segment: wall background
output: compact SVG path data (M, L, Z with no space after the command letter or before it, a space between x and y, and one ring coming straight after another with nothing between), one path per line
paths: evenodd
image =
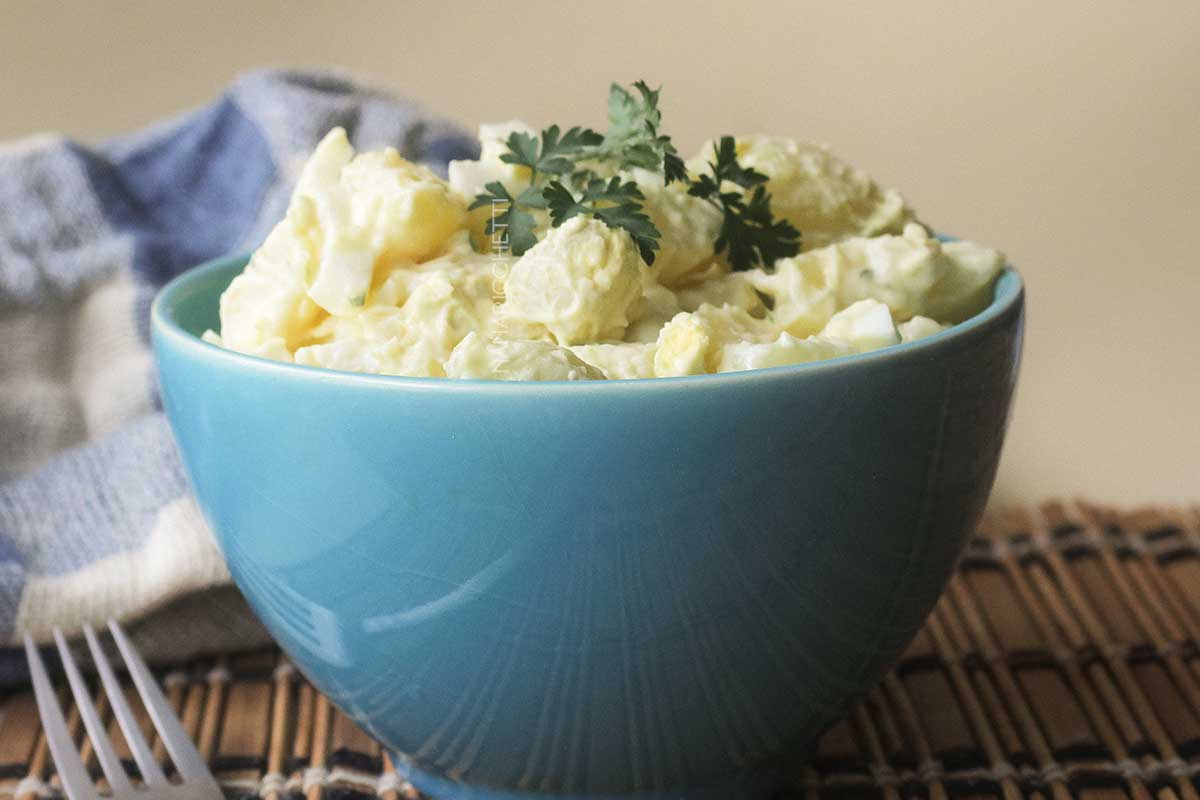
M765 131L823 140L884 182L900 186L922 217L942 230L1004 248L1026 277L1030 294L1025 367L994 502L1004 504L1079 493L1104 502L1200 502L1200 257L1200 2L1136 2L818 2L778 0L749 5L609 0L601 5L535 1L480 4L443 0L433 3L210 2L191 4L96 2L61 4L3 2L0 43L0 140L51 129L89 140L135 127L210 99L238 70L265 65L340 65L471 125L520 116L531 122L602 123L607 84L641 78L664 85L665 126L687 155L709 134Z

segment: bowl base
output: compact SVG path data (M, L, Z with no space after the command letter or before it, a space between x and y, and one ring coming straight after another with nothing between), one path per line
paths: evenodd
M720 783L701 787L680 787L658 790L649 789L615 794L581 793L571 794L550 794L534 791L523 791L461 783L414 767L404 756L393 753L392 760L397 772L431 800L774 800L788 783L782 771L767 768L750 773L741 774Z

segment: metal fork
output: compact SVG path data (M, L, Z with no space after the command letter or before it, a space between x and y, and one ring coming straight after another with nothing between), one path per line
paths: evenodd
M99 763L112 790L111 800L216 800L223 797L222 791L166 700L145 663L115 621L109 620L108 625L145 707L180 776L180 783L169 782L141 732L118 679L90 625L84 625L84 634L114 715L142 777L144 786L135 787L125 772L91 698L89 691L60 630L54 629L54 636L75 702ZM26 634L24 642L37 704L47 743L68 800L102 800L75 746L42 659L31 638Z

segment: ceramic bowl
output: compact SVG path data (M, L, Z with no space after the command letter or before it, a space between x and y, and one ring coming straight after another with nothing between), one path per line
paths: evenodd
M536 383L405 378L342 373L263 360L208 345L197 335L218 323L218 296L245 263L244 256L199 266L166 286L153 305L153 337L163 399L195 491L237 583L268 629L311 682L393 753L400 771L435 798L728 798L761 796L894 660L930 611L985 503L997 466L1016 375L1022 334L1023 289L1015 271L1002 274L990 307L961 325L917 342L835 360L749 372L639 381Z

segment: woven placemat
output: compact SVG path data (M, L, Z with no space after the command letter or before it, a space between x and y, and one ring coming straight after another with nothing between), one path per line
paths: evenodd
M1054 503L1033 512L1019 511L989 516L968 549L943 599L895 669L822 739L815 760L798 768L794 797L860 796L909 797L1200 798L1200 509L1121 512L1080 502L1071 506ZM420 796L394 772L378 745L302 680L276 651L219 658L165 675L168 697L230 794L276 799L295 793L313 800L366 796L403 800ZM27 800L58 791L29 692L18 692L0 700L0 797ZM72 709L69 723L79 732L78 714Z

